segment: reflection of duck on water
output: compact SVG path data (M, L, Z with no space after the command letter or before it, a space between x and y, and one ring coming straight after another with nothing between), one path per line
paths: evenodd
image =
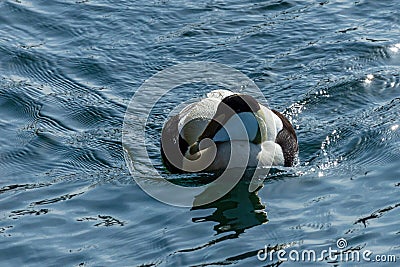
M264 223L268 222L267 215L265 208L257 194L258 190L249 193L249 183L246 181L240 181L231 191L217 201L201 206L192 207L192 210L207 209L217 209L211 214L204 217L198 217L192 218L193 222L211 221L219 223L213 227L217 234L230 231L234 231L236 235L243 233L245 230Z

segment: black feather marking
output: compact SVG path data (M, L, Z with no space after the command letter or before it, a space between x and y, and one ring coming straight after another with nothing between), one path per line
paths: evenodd
M161 146L161 153L163 162L168 171L172 173L180 173L183 171L169 162L164 152L164 148L169 151L173 151L177 153L185 154L189 147L188 143L183 139L179 133L178 124L180 119L179 114L170 118L165 124L162 131ZM177 137L179 144L179 150L177 150L177 146L176 141Z
M276 137L275 142L281 146L284 157L284 166L287 167L293 166L293 165L298 153L298 143L296 134L294 129L292 125L286 117L284 116L279 112L275 110L271 110L282 120L283 126L282 130L278 133Z

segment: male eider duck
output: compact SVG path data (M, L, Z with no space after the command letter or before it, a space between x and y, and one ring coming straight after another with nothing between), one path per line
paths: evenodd
M252 96L225 90L214 90L207 94L207 97L198 102L190 104L178 114L170 118L165 124L162 130L161 141L161 152L164 164L171 173L186 172L214 171L223 170L227 167L230 159L235 161L228 166L235 168L235 162L247 162L247 167L268 166L293 166L296 160L298 152L298 144L296 134L290 122L278 111L269 109L255 100ZM250 149L249 153L235 153L231 159L230 151L241 151L245 147ZM196 165L192 167L185 167L185 162L192 162ZM210 152L210 147L214 147L214 152ZM195 161L202 157L203 161ZM207 140L209 142L201 142Z

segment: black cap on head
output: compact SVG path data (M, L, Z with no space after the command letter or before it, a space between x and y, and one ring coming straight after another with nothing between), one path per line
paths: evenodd
M214 136L233 115L243 112L250 112L254 113L260 110L260 106L258 102L251 96L242 94L234 94L226 97L222 100L217 109L216 113L211 121L203 132L198 139L199 141L205 138L213 138Z
M245 112L254 112L254 113L261 109L259 104L252 96L248 95L237 94L233 94L224 98L221 102L221 103L218 109L223 108L224 108L224 104L228 106L230 108L236 113Z

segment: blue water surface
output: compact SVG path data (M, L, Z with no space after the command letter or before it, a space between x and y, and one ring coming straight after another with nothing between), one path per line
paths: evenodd
M130 1L92 0L57 0L53 1L1 0L0 8L0 266L13 266L298 266L302 264L329 266L353 266L367 262L347 262L326 257L317 262L283 262L278 259L260 261L256 256L260 249L310 250L321 251L330 247L337 249L336 240L346 238L348 250L361 251L370 250L375 255L396 255L397 263L386 263L382 266L396 266L400 260L400 170L400 11L398 0L289 1L211 0L205 1L171 0ZM193 208L179 208L161 203L143 192L130 174L124 159L121 140L124 115L131 98L144 81L169 66L188 61L210 61L225 64L242 72L252 79L262 91L271 107L284 113L296 128L300 145L299 166L269 174L262 189L250 194L242 182L223 198L206 206ZM147 130L149 151L154 164L161 167L158 138L167 113L188 98L186 90L156 105ZM199 86L194 88L190 97L200 97L209 89ZM368 262L372 267L380 263Z

